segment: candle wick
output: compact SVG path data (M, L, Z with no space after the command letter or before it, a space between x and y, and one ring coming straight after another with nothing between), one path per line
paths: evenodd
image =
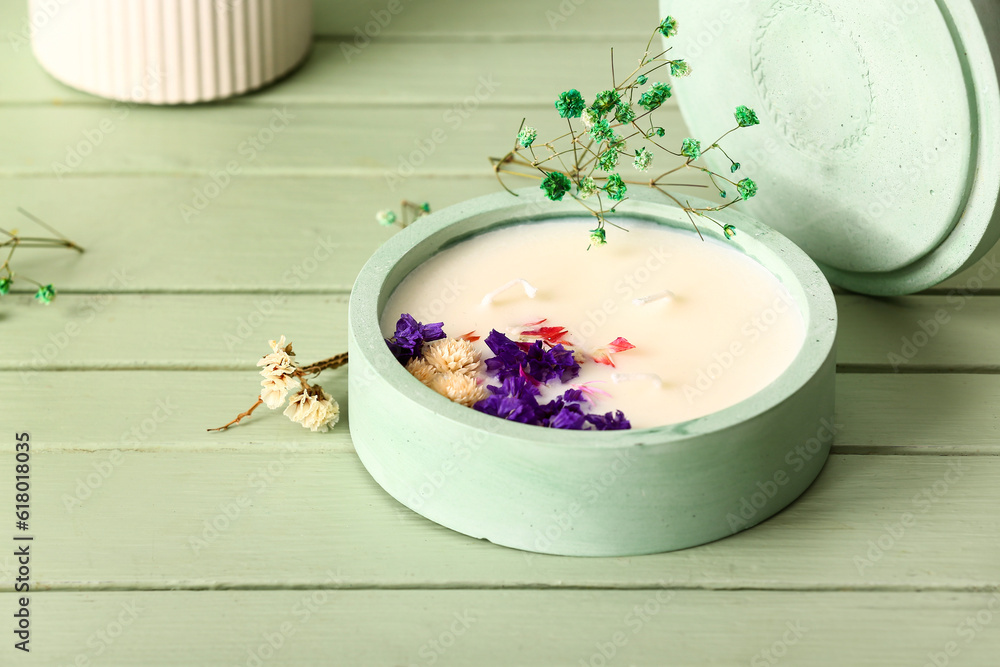
M659 375L651 373L637 373L633 374L617 373L612 373L611 378L614 384L619 384L623 382L649 380L658 388L662 388L663 384L663 380Z
M510 281L493 291L484 296L481 302L481 306L487 306L492 304L495 298L505 291L520 284L522 286L527 297L533 299L537 293L537 289L524 279L518 278Z
M644 297L634 299L632 304L640 306L656 301L666 299L674 299L676 295L671 290L664 290L662 292Z

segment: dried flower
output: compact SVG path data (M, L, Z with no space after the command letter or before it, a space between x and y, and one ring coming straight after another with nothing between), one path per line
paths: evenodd
M620 123L625 124L631 123L636 118L636 114L630 104L624 102L619 104L615 108L615 120Z
M581 115L581 121L585 128L589 130L596 123L601 119L600 115L592 109L587 108Z
M592 355L593 360L597 363L614 367L616 366L610 354L622 352L636 347L623 337L618 337L606 346L601 347L595 350Z
M682 143L681 154L691 160L697 160L701 155L701 149L700 142L692 138L685 138Z
M383 226L391 226L397 222L397 216L395 212L389 209L385 209L377 212L375 217L379 224Z
M411 315L403 313L397 322L395 333L392 339L385 340L394 355L400 362L405 364L409 359L421 355L423 343L445 338L445 334L442 328L443 323L436 323L424 325L414 319Z
M462 373L438 373L433 377L428 385L431 389L455 402L472 408L478 402L488 398L489 392L475 377Z
M739 193L742 199L746 200L755 196L758 191L758 186L751 178L745 178L738 183L737 185Z
M598 162L598 167L603 171L609 172L613 170L617 167L619 160L619 151L614 148L608 148L599 155Z
M283 414L293 421L312 431L326 431L334 426L339 420L339 404L318 385L304 389L292 396Z
M39 288L34 296L35 299L48 306L55 299L56 293L52 284L42 286Z
M609 176L604 187L604 189L610 199L617 201L621 201L624 197L627 191L627 187L619 175L616 173Z
M605 115L621 103L621 99L620 94L615 90L606 90L599 93L596 97L594 102L590 107L601 117Z
M660 22L658 29L659 31L664 37L668 38L677 34L677 21L673 16L668 16Z
M12 281L9 277L0 278L0 295L7 295L10 291Z
M606 245L606 230L602 227L590 230L590 241L592 246L601 246Z
M424 352L424 358L437 372L444 373L449 372L473 376L481 369L480 354L474 345L467 340L450 338L436 341L426 346Z
M636 79L637 84L642 85L644 85L648 80L647 76L645 75L639 75Z
M579 91L575 89L561 93L555 103L555 106L561 118L576 118L580 117L586 105L582 96Z
M578 184L578 189L577 194L581 199L585 199L597 192L597 187L593 178L589 176L586 176L581 178Z
M560 172L549 172L543 180L540 187L544 191L547 198L553 201L560 201L571 188L571 182L567 176Z
M652 111L658 108L668 99L672 96L671 87L667 84L660 82L652 84L651 88L642 94L638 102L639 106L648 111Z
M760 122L754 110L746 106L740 105L736 110L734 115L740 127L748 127L756 125Z
M283 335L277 340L268 341L273 351L259 360L257 365L264 368L259 372L262 377L260 397L270 409L276 409L283 404L288 393L297 383L296 375L297 367L290 357L294 355L291 344L286 344L286 340Z
M433 378L438 372L436 368L429 363L424 358L416 357L411 359L407 362L405 367L407 371L422 383L428 385Z
M732 225L727 224L723 228L723 232L727 239L733 239L736 235L736 228Z
M653 154L643 146L636 151L633 164L636 169L644 172L648 170L652 162Z
M613 139L615 135L608 121L608 120L602 118L592 125L589 131L591 136L597 141L599 142L607 140L609 141Z
M535 128L528 126L524 126L518 134L517 139L520 145L526 148L530 147L537 137L537 131Z
M738 162L734 162L731 167L731 173L735 173L737 171L741 168L741 164Z
M685 77L691 75L691 67L684 59L671 61L670 67L671 75L676 78Z

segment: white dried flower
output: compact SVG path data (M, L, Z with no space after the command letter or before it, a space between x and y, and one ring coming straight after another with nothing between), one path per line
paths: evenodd
M474 376L458 373L450 372L448 373L439 373L434 376L428 386L436 392L457 403L470 407L489 396L489 392Z
M422 358L411 358L406 365L406 370L408 371L423 384L428 385L432 379L438 372L436 368Z
M457 373L471 376L476 374L481 366L480 353L470 341L458 338L450 338L431 342L424 347L424 357L428 363L441 373Z
M265 379L261 381L262 390L259 396L270 409L275 409L281 406L285 399L289 390L294 387L297 381L294 375L297 368L291 357L295 355L291 351L291 345L287 343L283 335L277 340L268 341L273 351L258 361L257 365L263 367L259 374Z
M279 408L284 402L289 391L296 386L297 382L294 376L282 375L275 375L261 381L262 388L260 394L261 400L271 409Z
M339 419L339 404L318 385L299 392L292 396L283 414L311 431L326 431L337 423Z

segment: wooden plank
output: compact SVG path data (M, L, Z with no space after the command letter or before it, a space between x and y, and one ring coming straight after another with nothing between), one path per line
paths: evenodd
M227 450L248 445L278 447L285 439L310 436L276 412L259 409L248 426L217 435L203 430L223 424L250 405L259 390L255 361L266 349L266 336L255 336L235 350L226 365L243 370L164 372L141 370L155 363L178 370L207 365L199 359L200 345L210 347L217 342L209 336L163 336L150 327L151 341L164 344L171 353L149 352L151 358L132 364L135 370L113 371L103 367L115 365L104 351L80 363L91 371L36 372L33 364L18 365L18 371L0 372L0 389L5 413L27 415L33 422L39 405L58 404L61 418L46 426L46 446L81 450L136 449L150 451L185 449L198 450ZM837 425L834 452L841 453L1000 455L1000 422L992 406L1000 402L1000 378L994 375L947 375L840 374L837 380ZM344 322L332 322L330 327L308 328L301 320L302 337L291 336L301 360L314 361L346 348L337 330ZM333 370L319 376L319 382L341 403L343 423L321 443L339 451L352 451L346 420L347 397L346 370ZM171 417L156 424L156 434L133 439L131 429L151 416L160 404L170 405ZM86 396L98 396L116 411L103 420L92 420L94 405ZM136 385L148 390L136 393Z
M251 106L286 104L357 106L361 104L407 108L417 105L450 106L463 103L480 85L480 77L492 78L500 85L484 104L511 108L515 116L519 107L551 104L558 93L572 86L591 96L608 86L610 71L607 49L614 44L621 55L618 67L625 67L640 55L646 39L603 43L587 37L579 42L561 43L559 49L580 50L593 60L590 68L536 70L539 54L557 51L547 40L503 46L478 40L467 44L377 42L363 50L355 51L351 41L318 41L307 61L294 75L256 93L233 99L228 105ZM110 101L69 88L47 74L27 49L0 49L0 105L33 105L68 104L110 108ZM666 104L676 106L674 98Z
M314 0L314 32L318 35L341 35L357 37L359 33L375 40L402 39L433 39L445 41L488 39L499 42L521 41L526 36L558 39L583 36L601 38L611 35L646 36L660 19L657 3L652 0L631 0L612 4L586 3L582 0L514 0L490 4L464 3L459 0L436 0L432 4L408 0L363 0L347 3L336 0ZM0 35L6 43L20 44L31 34L26 3L4 3L0 8ZM58 3L54 10L42 11L32 24L42 27L58 15ZM378 25L368 25L374 19Z
M143 294L135 291L171 289L169 284L149 284L150 276L101 266L109 272L105 289L93 294L63 293L50 308L31 303L30 293L7 298L16 317L0 321L0 332L7 340L0 352L0 369L160 368L237 370L255 362L265 341L284 333L312 356L330 356L346 345L347 295L342 286L350 285L366 256L359 250L351 262L333 261L331 255L342 252L331 234L309 252L261 248L256 288L263 291L270 286L294 292L307 285L314 293L301 294L267 291L261 293ZM840 312L838 361L842 369L908 372L966 370L991 373L1000 370L1000 335L995 324L1000 313L1000 297L973 297L956 307L944 297L927 296L890 300L878 300L850 295L836 296ZM372 222L356 242L367 235L372 247L384 231ZM212 289L211 276L201 275L203 288ZM222 284L215 288L227 292L232 286ZM227 265L223 259L213 272ZM106 345L114 337L116 346Z
M3 433L29 428L35 446L32 457L32 531L38 551L33 560L36 586L45 589L137 589L304 587L370 588L595 587L630 588L665 587L727 589L976 590L1000 582L1000 541L995 508L999 499L1000 457L833 456L817 481L797 503L756 528L704 547L640 558L594 559L532 555L456 534L403 508L376 485L353 453L326 446L338 436L313 434L287 423L284 438L269 443L251 428L231 434L231 440L250 441L227 451L173 451L167 430L181 427L151 424L149 438L171 445L157 452L51 450L50 427L36 415L18 417L4 413ZM80 435L108 420L121 430L156 417L150 410L117 418L119 406L111 401L90 407L91 419L76 422ZM163 395L158 386L138 380L151 405ZM12 495L13 476L0 476L0 498ZM199 429L181 409L174 418L195 433ZM339 571L338 581L324 584L324 571ZM12 558L0 555L0 569L12 570ZM55 422L71 420L61 405ZM12 440L0 444L9 454Z
M504 155L512 147L521 119L526 115L542 136L555 137L565 132L565 123L548 104L515 110L486 106L491 95L509 82L488 78L467 91L469 102L453 107L364 107L209 105L187 108L181 117L176 109L164 107L91 106L51 107L0 107L0 123L21 130L7 138L5 151L0 156L0 176L20 175L69 177L129 174L205 175L228 169L238 174L321 176L367 175L381 177L393 172L398 183L413 174L458 177L492 174L487 158ZM666 108L656 116L656 122L671 130L665 145L679 145L686 131L678 109Z
M41 593L30 598L35 622L29 656L10 649L9 665L73 664L77 656L106 665L459 665L545 667L558 665L715 666L792 664L802 666L851 665L855 667L934 664L932 656L966 665L990 665L1000 647L995 618L1000 601L995 594L831 593L807 595L749 591L343 591L305 590L297 591L132 592L114 593ZM15 608L12 594L0 596L6 609ZM885 631L888 618L894 631Z
M566 35L584 35L600 39L608 35L647 36L660 19L657 3L650 0L632 0L615 3L587 3L582 0L522 0L484 5L453 0L437 0L433 3L417 3L410 0L400 0L400 10L376 37L403 36L417 36L450 39L474 37L498 42L517 41L527 36L557 39ZM323 35L358 35L356 28L370 36L379 32L368 24L373 18L372 11L381 14L391 5L398 5L387 0L365 0L351 3L333 2L326 0L315 5L315 33Z
M88 249L86 254L46 251L24 251L15 260L15 270L69 291L230 291L251 290L311 292L348 291L365 261L395 230L378 227L373 214L382 208L398 208L402 198L431 203L435 210L477 196L503 192L491 174L480 178L445 178L414 176L399 183L394 190L381 174L370 178L350 177L299 178L256 175L234 178L222 189L208 176L194 177L0 178L0 199L10 203L0 217L0 226L27 232L38 229L12 209L21 205ZM511 182L519 187L533 187L536 181L521 179ZM329 248L338 260L322 259Z

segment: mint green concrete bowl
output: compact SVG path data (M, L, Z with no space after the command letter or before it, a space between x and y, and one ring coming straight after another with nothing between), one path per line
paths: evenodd
M469 536L528 551L575 556L629 556L675 550L716 540L757 524L787 506L806 489L822 469L833 439L836 307L829 285L811 259L782 235L731 209L719 213L722 222L735 225L740 232L730 244L764 266L783 282L802 311L807 329L804 346L786 372L760 392L730 408L687 422L650 429L604 432L560 431L510 422L455 404L422 385L395 360L383 340L378 322L387 299L408 273L442 249L471 236L505 225L580 216L579 206L571 201L552 203L530 188L517 197L502 193L471 200L420 219L380 247L360 273L351 296L349 314L349 416L351 434L360 459L377 483L399 502L435 522ZM619 207L616 222L643 220L690 231L687 216L656 192L637 192Z

